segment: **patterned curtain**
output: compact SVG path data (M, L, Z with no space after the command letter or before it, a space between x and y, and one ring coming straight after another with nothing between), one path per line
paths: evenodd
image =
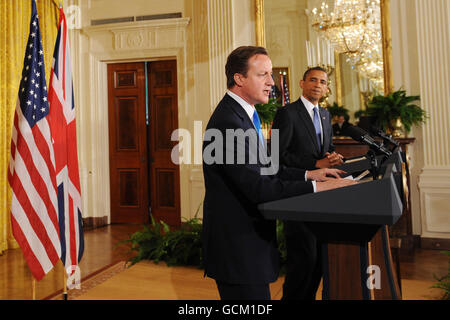
M11 190L7 181L7 174L10 152L11 131L23 65L26 43L28 38L31 13L31 0L0 0L0 7L0 254L9 249L18 247L11 233L10 218ZM36 0L40 23L46 71L46 78L49 82L52 57L57 34L57 27L59 16L58 7L60 0Z

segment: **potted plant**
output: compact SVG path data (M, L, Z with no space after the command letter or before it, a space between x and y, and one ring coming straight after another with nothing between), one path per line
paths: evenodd
M260 118L262 131L265 138L268 139L270 135L270 129L276 113L277 109L282 106L277 100L276 98L269 98L269 100L267 104L257 104L255 105L255 109L256 109Z
M450 258L449 260L449 267L447 275L446 275L442 277L435 277L438 282L431 287L435 288L438 288L443 290L443 294L442 299L445 300L450 300ZM447 250L442 252L450 257L450 251Z
M385 96L381 95L374 96L372 100L368 103L368 107L366 111L367 115L375 117L376 125L394 136L399 136L401 128L403 127L406 134L410 132L413 125L419 125L426 122L425 121L427 117L426 111L421 108L412 102L420 100L420 96L407 96L405 90L398 90Z
M329 106L326 108L330 114L333 119L336 117L336 118L340 116L344 116L347 121L348 121L350 117L349 114L349 110L343 106L338 105L335 101L333 104L334 105Z
M129 239L118 242L116 246L127 244L131 244L130 252L134 252L137 254L128 260L131 266L142 260L150 260L156 263L163 261L169 266L191 266L202 267L202 243L201 239L202 225L201 219L197 218L202 202L197 209L194 218L188 219L178 228L172 228L163 221L156 222L152 216L151 225L144 225L143 230L133 233Z
M277 110L282 105L274 98L269 98L269 100L267 104L259 104L255 105L255 107L257 111L261 121L262 126L263 125L270 126L273 121L274 118Z

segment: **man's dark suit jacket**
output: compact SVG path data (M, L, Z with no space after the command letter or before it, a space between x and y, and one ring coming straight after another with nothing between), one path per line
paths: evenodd
M314 126L311 118L301 99L294 102L278 109L273 122L272 129L279 129L279 141L280 163L287 166L311 170L316 169L315 165L316 161L325 157L324 153L336 151L332 141L333 135L329 111L319 106L319 112L322 125L323 137L323 150L319 150Z
M208 164L203 161L203 168L205 187L205 193L203 217L203 230L202 234L205 274L210 277L222 282L240 284L267 284L277 279L279 270L279 254L277 250L275 221L265 220L257 209L257 205L261 203L313 192L312 182L305 181L305 170L281 167L277 174L269 176L260 174L260 169L264 166L259 162L255 164L246 163L242 164ZM242 106L231 97L227 93L212 114L206 129L218 129L224 137L224 147L223 154L225 158L226 148L225 136L226 129L233 129L254 130L253 124ZM246 139L245 148L248 160L249 143ZM234 143L234 155L236 159L237 143L235 138ZM204 140L203 151L211 142Z
M351 124L347 121L343 122L342 127L340 127L338 123L335 123L332 127L334 136L343 136L347 135L347 131L346 130L353 124Z

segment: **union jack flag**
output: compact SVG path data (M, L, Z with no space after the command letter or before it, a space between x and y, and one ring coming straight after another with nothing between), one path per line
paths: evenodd
M60 8L59 28L54 52L52 69L50 77L49 99L50 107L49 121L54 148L55 156L56 180L58 191L58 202L59 224L61 244L61 259L69 275L74 271L72 267L77 266L83 254L84 248L81 208L81 193L78 164L76 130L76 117L73 94L73 87L68 34L65 16L62 8Z
M29 34L14 119L11 146L11 155L8 173L8 180L12 189L11 212L12 232L22 250L26 261L35 279L39 281L48 273L59 260L61 252L59 233L57 193L54 152L48 120L49 107L46 83L44 61L39 24L35 0L33 0Z

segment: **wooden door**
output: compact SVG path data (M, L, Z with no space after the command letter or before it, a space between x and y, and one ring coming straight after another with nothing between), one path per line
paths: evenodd
M150 112L150 116L148 129L149 133L149 148L151 156L150 165L150 182L151 214L156 221L162 220L170 225L175 226L180 225L181 221L180 206L180 187L179 166L172 163L171 154L173 147L179 142L171 141L171 136L173 131L178 128L177 83L176 60L171 61L165 61L151 62L148 69Z
M148 198L148 180L147 143L145 85L145 63L126 63L122 64L108 64L109 133L111 212L111 223L145 223L149 221L148 216L149 207Z

